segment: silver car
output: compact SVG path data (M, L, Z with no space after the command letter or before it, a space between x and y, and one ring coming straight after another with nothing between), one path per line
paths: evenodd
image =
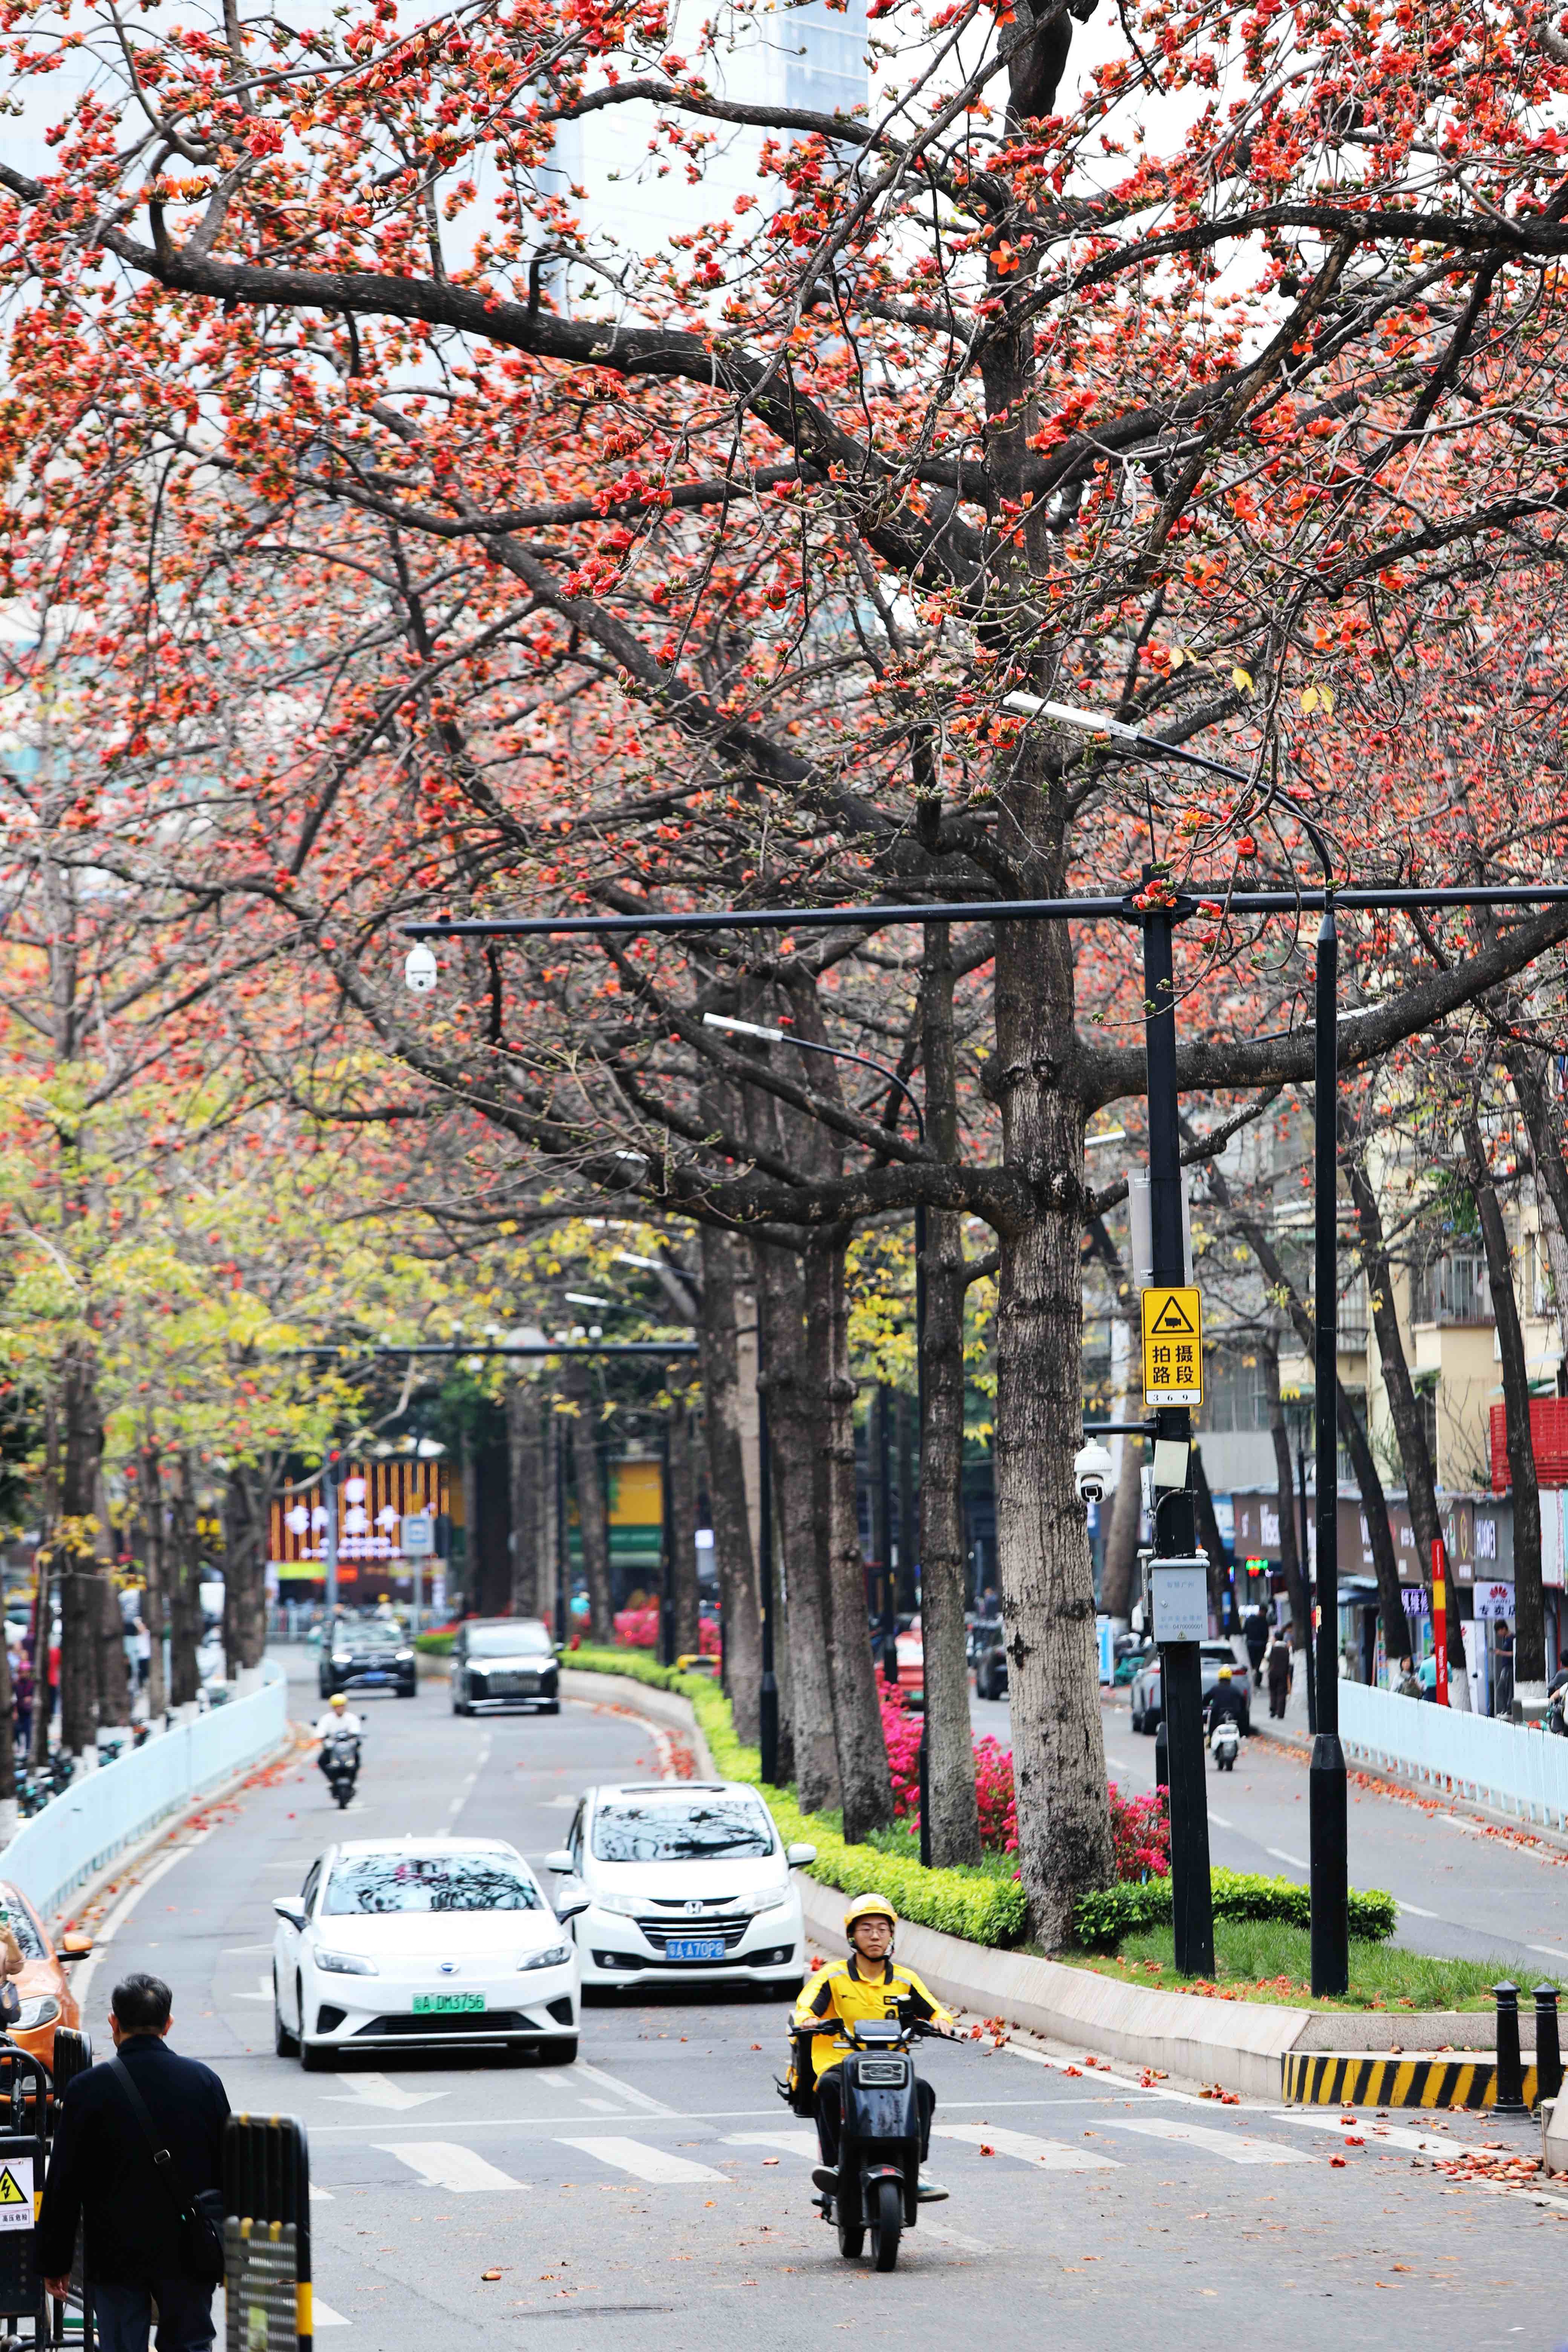
M1252 1678L1247 1663L1238 1661L1229 1643L1218 1639L1200 1644L1203 1698L1205 1710L1218 1682L1220 1667L1230 1665L1233 1685L1243 1705L1239 1727L1244 1736L1250 1732L1250 1708L1253 1693ZM1163 1689L1160 1651L1152 1649L1130 1685L1131 1727L1136 1732L1153 1734L1163 1718Z

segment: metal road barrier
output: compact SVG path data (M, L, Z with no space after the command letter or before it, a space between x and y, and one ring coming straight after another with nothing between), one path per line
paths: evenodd
M1340 1732L1346 1753L1357 1762L1379 1766L1451 1795L1481 1803L1526 1822L1568 1830L1568 1740L1540 1730L1469 1714L1342 1679L1339 1685Z
M226 2352L312 2352L312 2326L308 2144L303 2126L293 2117L232 2116L226 2124L223 2146L226 2225Z
M53 1917L78 1887L172 1813L280 1745L287 1727L287 1682L277 1661L265 1660L262 1687L227 1705L175 1726L107 1765L80 1776L22 1826L0 1857L0 1875L25 1894L46 1918Z

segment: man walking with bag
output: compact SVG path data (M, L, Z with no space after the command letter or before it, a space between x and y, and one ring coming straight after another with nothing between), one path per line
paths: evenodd
M73 2258L79 2218L83 2225L85 2263L101 2352L146 2352L153 2310L156 2306L158 2352L205 2352L215 2340L212 2297L222 2274L221 2143L229 2100L214 2071L167 2048L172 1998L166 1983L138 1972L114 1987L110 2016L116 2058L95 2065L68 2084L60 2107L38 2226L37 2259L49 2293L63 2299Z

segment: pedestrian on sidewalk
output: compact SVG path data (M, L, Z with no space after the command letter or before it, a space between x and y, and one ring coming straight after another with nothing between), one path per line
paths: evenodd
M1410 1655L1405 1655L1400 1662L1400 1674L1395 1694L1418 1700L1423 1696L1423 1688Z
M1279 1629L1276 1633L1266 1662L1271 1718L1281 1719L1285 1717L1287 1702L1293 1684L1293 1661L1290 1644L1290 1628L1287 1626Z
M1505 1625L1499 1625L1496 1637L1495 1651L1493 1715L1502 1720L1510 1715L1514 1695L1514 1647L1512 1632Z
M84 2226L84 2263L101 2352L147 2352L153 2309L156 2305L158 2352L205 2352L216 2338L211 2305L218 2273L201 2277L203 2212L221 2204L221 2143L229 2104L220 2078L203 2063L176 2055L167 2045L172 2007L169 1986L150 1974L133 1973L114 1987L109 2021L117 2057L93 2066L69 2083L61 2104L38 2225L37 2258L49 2294L64 2299L79 2222ZM168 2151L168 2165L154 2163L159 2151Z
M1254 1682L1258 1681L1269 1642L1269 1630L1267 1616L1262 1607L1255 1605L1247 1616L1245 1631L1246 1644Z

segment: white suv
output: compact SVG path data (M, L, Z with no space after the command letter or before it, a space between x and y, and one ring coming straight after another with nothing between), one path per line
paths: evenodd
M575 1875L589 1899L573 1924L584 1986L626 1989L646 1981L750 1981L793 1992L804 1975L805 1961L801 1901L789 1872L816 1859L816 1847L798 1843L785 1848L760 1795L745 1783L659 1782L605 1786L587 1790L574 1814L567 1846L546 1858L552 1873Z

